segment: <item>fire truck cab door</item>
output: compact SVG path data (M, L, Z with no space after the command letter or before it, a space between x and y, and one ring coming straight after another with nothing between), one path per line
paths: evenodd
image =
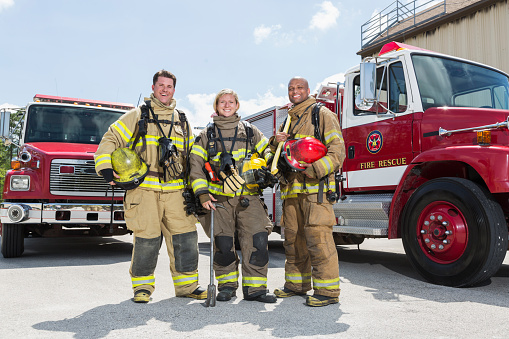
M349 105L345 108L343 120L343 131L346 149L346 158L343 165L343 176L347 179L343 186L347 191L366 190L391 190L396 187L407 166L412 159L412 125L413 115L408 109L409 94L407 90L408 78L402 61L396 60L377 66L376 79L377 77L376 94L378 101L371 107L362 107L358 99L360 90L360 75L353 75L345 80L350 82L350 90L346 95L350 95Z

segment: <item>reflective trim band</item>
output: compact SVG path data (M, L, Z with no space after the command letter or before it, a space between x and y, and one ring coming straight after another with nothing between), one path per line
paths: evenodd
M204 188L204 189L208 190L207 180L199 178L192 182L192 188L195 193L199 190Z
M238 190L234 193L228 194L223 192L223 185L221 184L217 184L210 182L208 182L208 188L210 193L223 196L231 197L243 195L258 195L258 192L253 192L245 191L247 190L242 191L242 188Z
M330 174L333 170L333 165L331 160L329 156L324 156L318 160L320 164L324 167L326 171L325 171L324 175Z
M95 166L96 168L103 164L111 164L111 154L104 154L97 157L96 156L95 162Z
M322 280L313 278L313 288L316 289L339 289L340 281L340 277L332 279L326 280Z
M336 130L331 130L326 133L325 133L324 137L325 143L326 145L336 138L343 140L342 133Z
M286 282L295 283L310 283L311 281L311 273L307 273L301 274L298 273L294 274L285 274L285 278Z
M223 275L217 276L216 278L218 282L218 284L223 284L229 282L235 282L238 280L239 272L237 271L236 271Z
M314 139L314 135L297 134L296 134L294 138L297 139L299 139L307 137L313 137Z
M199 156L205 160L206 161L207 161L208 155L207 151L199 145L195 144L195 146L194 144L190 153L193 154L195 154Z
M261 154L263 150L267 147L268 143L268 139L265 137L263 137L260 141L255 147L256 151L260 154Z
M244 148L232 152L233 158L237 161L239 161L247 156L247 150ZM222 152L218 152L217 155L210 159L209 160L214 162L220 164L220 156Z
M193 282L198 282L198 273L191 275L183 275L175 277L173 277L173 281L175 286L185 285L195 283Z
M155 284L155 276L147 276L143 277L131 277L132 283L132 287L136 287L142 285L150 285L154 286Z
M118 120L116 122L111 125L120 135L127 143L132 137L132 133L122 121Z
M306 184L306 189L303 189L303 185L300 183L294 183L289 187L281 190L281 198L283 199L296 197L298 193L318 193L319 188L319 184L313 185ZM333 190L335 189L335 185L334 181L333 181L329 183L329 185L324 187L324 191L329 190Z
M147 176L144 181L140 184L140 187L144 187L153 189L157 189L165 191L181 189L185 188L184 187L184 183L183 179L178 179L170 181L163 183L159 182L159 178L150 176Z
M267 287L267 278L265 277L243 277L242 280L242 284L243 286L258 287Z

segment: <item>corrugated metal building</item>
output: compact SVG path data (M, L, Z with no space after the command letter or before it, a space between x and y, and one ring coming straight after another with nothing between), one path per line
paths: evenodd
M363 58L367 56L376 56L382 45L390 41L396 41L434 51L472 60L495 67L509 74L509 7L508 0L447 0L441 2L429 1L424 9L418 0L407 4L396 1L365 24L361 30L362 48L358 53Z

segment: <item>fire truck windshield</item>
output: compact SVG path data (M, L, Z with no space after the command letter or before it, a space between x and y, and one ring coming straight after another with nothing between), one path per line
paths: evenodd
M27 115L26 130L24 142L57 142L93 144L98 144L109 126L121 116L124 112L115 111L111 110L57 105L42 105L34 104L29 107Z
M509 79L507 75L482 66L448 58L417 54L413 54L412 58L424 111L430 107L476 107L502 109L509 109Z

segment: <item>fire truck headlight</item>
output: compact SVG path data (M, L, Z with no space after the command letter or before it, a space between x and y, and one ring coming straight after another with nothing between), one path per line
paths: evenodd
M10 189L13 191L28 191L30 187L30 177L26 175L13 175L12 177L11 175L10 185Z

